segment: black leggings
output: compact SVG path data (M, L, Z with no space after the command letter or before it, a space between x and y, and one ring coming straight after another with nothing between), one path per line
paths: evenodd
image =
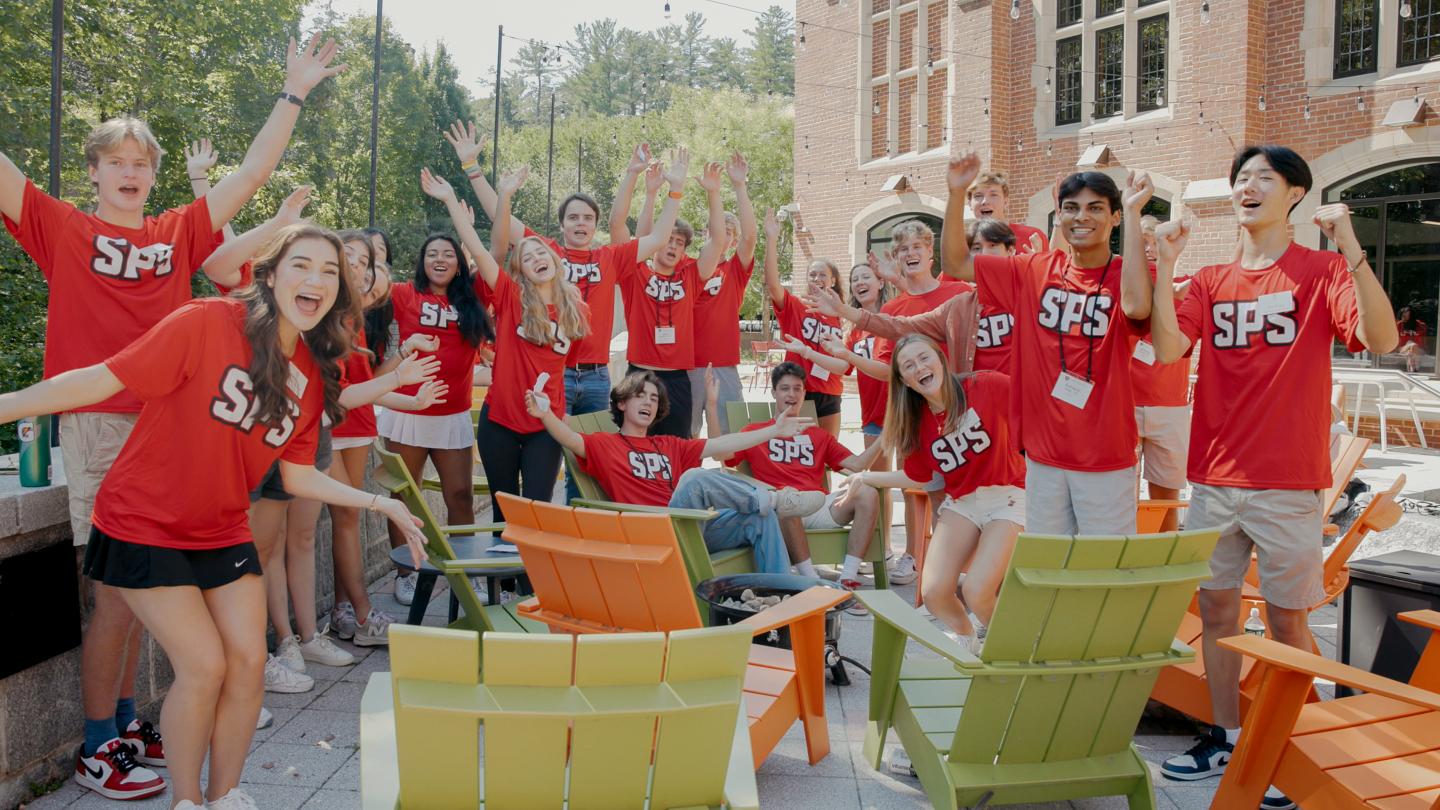
M562 447L544 430L528 433L521 433L495 423L489 419L488 404L483 406L479 418L476 437L479 453L492 494L502 492L548 503L553 495L562 458ZM504 516L498 500L494 500L492 508L493 518L496 522L503 522Z
M648 370L657 376L665 387L668 399L668 410L665 417L654 422L649 431L650 435L668 435L686 439L694 438L690 432L692 400L688 372L684 370L652 370ZM631 364L628 368L627 374L646 370Z

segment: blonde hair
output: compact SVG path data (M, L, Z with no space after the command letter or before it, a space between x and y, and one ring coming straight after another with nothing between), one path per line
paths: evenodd
M983 186L992 185L999 187L1003 197L1009 198L1008 181L1003 173L992 171L987 171L979 174L966 191L967 200L975 190Z
M741 224L738 216L731 212L726 211L724 214L726 225L735 229L737 233L741 231Z
M1155 216L1147 214L1141 217L1140 222L1140 226L1143 232L1154 235L1160 221Z
M962 381L966 375L957 375L944 368L944 354L937 342L927 336L911 333L895 343L890 366L888 405L881 436L887 451L895 451L904 456L917 451L922 414L928 412L928 405L924 397L905 384L900 371L900 356L902 351L917 342L930 347L942 361L942 373L946 375L947 384L941 386L940 396L946 417L943 433L947 434L958 429L967 407Z
M521 255L526 243L533 243L542 248L555 273L553 302L556 311L559 330L567 339L574 340L589 335L589 322L582 312L580 291L567 279L561 257L540 237L530 236L522 239L511 253L507 269L509 274L519 287L522 310L522 324L525 339L537 345L554 345L550 335L550 320L546 305L533 284L521 270Z
M108 120L93 128L87 136L84 143L84 153L88 167L97 167L101 157L117 148L127 139L133 139L146 150L151 161L154 172L158 175L161 159L165 153L146 123L130 116L122 116Z
M912 239L918 239L928 245L933 245L934 239L934 232L919 219L911 219L898 224L891 231L892 245L896 245L903 240Z

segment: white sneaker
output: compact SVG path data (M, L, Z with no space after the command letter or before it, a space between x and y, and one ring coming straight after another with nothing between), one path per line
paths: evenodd
M256 731L270 727L274 721L274 716L269 710L262 706L260 709L256 725Z
M913 768L912 761L903 747L897 746L892 750L888 760L888 769L893 773L901 775L915 777L917 775Z
M276 647L274 658L281 664L295 672L302 673L306 672L305 657L302 652L299 635L292 635L279 641Z
M349 602L339 602L331 612L330 623L337 637L342 640L348 641L352 639L356 632L357 626L357 619L353 605Z
M471 588L476 597L484 604L489 604L488 591L484 578L480 577L470 577L470 582Z
M815 566L817 576L828 581L839 581L841 573L841 566L825 564Z
M357 624L352 643L363 647L388 645L388 628L394 620L388 614L372 608L364 624Z
M887 573L890 584L906 585L914 582L918 576L914 557L908 553L894 559L893 565L887 561Z
M961 635L951 630L941 630L946 636L955 641L967 651L974 655L978 656L979 651L981 644L974 633Z
M218 799L208 802L207 807L211 810L259 810L259 807L251 797L239 788L232 788L227 794Z
M336 667L353 665L356 661L355 655L340 648L324 633L317 633L310 641L301 643L298 648L304 660Z
M793 517L803 517L814 513L824 506L826 497L825 493L815 490L799 490L788 486L772 491L772 511L778 518Z
M296 672L281 664L278 659L273 656L269 656L266 661L264 673L264 685L265 691L280 693L300 693L307 692L314 688L314 680L308 675Z
M394 595L396 599L400 604L408 606L413 602L418 575L418 573L413 573L406 575L397 575L394 587Z
M176 804L172 810L204 810L204 808L188 800L182 800Z

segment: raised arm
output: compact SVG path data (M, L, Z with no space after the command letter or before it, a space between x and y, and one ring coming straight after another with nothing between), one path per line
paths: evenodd
M564 449L568 449L578 458L584 458L586 454L583 435L571 428L569 424L555 415L551 408L548 396L541 392L532 389L526 391L524 396L527 413L531 416L541 420L546 430Z
M981 165L980 157L975 152L967 152L949 161L946 175L948 194L942 229L942 269L947 275L966 281L974 281L975 272L965 227L966 196L969 188L977 176Z
M836 338L829 340L825 346L824 351L818 351L792 335L782 334L780 343L786 351L799 355L804 359L827 370L831 373L843 376L849 369L849 364L834 355L833 348L844 350L843 342Z
M641 213L637 218L636 238L642 238L651 234L654 230L656 206L660 188L665 183L664 168L659 162L654 162L645 169L645 179L644 194Z
M1139 171L1129 173L1122 200L1125 231L1122 257L1121 302L1123 311L1127 317L1140 320L1150 317L1153 298L1151 286L1152 282L1144 250L1143 231L1140 224L1145 204L1151 199L1154 189L1153 183L1147 172Z
M4 153L0 151L0 212L6 217L17 223L21 221L22 215L24 192L27 180L24 174Z
M280 473L286 492L298 498L306 498L337 506L363 508L384 514L399 530L411 552L413 562L418 568L426 556L424 536L420 529L424 522L410 514L403 501L358 489L342 484L311 465L296 464L282 459L280 463Z
M765 230L765 236L764 279L767 291L772 302L778 303L783 301L788 293L780 279L778 267L778 237L780 228L774 209L767 209L764 222Z
M1150 313L1151 341L1154 347L1157 363L1170 363L1180 359L1190 349L1191 341L1179 328L1176 312L1173 280L1175 266L1188 238L1190 228L1181 219L1160 224L1156 230L1157 270L1153 290L1153 303ZM1140 230L1136 227L1128 230Z
M786 414L776 418L775 423L763 429L730 434L708 439L702 452L705 457L722 458L766 442L773 438L787 438L793 436L816 423L814 419L799 417L792 414Z
M861 356L850 350L839 337L827 336L822 343L822 347L828 354L825 362L816 361L833 373L845 374L848 370L848 366L853 366L862 373L879 380L888 381L890 369L888 364L875 359ZM837 370L836 363L843 367Z
M124 385L103 362L94 365L65 372L16 392L0 394L0 423L12 422L21 418L75 410L101 402L124 389Z
M515 219L512 214L514 197L527 181L529 173L529 166L522 166L521 169L501 177L499 190L500 202L499 214L492 224L492 233L491 255L498 264L503 264L513 241L519 236L521 232L512 232L512 223Z
M455 121L442 134L446 141L452 146L461 165L482 208L493 222L499 207L498 193L490 184L478 164L483 138L474 122ZM525 224L512 215L511 228L513 234L522 234L525 229Z
M664 175L670 191L656 223L654 231L640 238L637 247L637 261L646 261L668 242L678 214L680 202L682 198L689 164L689 152L682 146L675 150L672 161Z
M344 71L346 64L330 66L339 48L332 38L315 50L317 35L300 50L291 39L287 55L287 75L281 94L263 128L252 142L240 166L216 185L206 196L211 217L212 229L217 230L230 221L268 179L280 160L290 139L300 111L300 104L292 99L303 101L313 88L325 79Z
M478 271L485 284L493 288L498 280L499 268L494 258L485 247L473 225L473 215L462 206L453 188L444 178L434 174L427 168L423 168L421 175L421 188L425 194L442 202L445 206L458 236L465 247L475 260Z
M1381 354L1393 351L1399 343L1398 327L1392 305L1375 275L1355 235L1348 206L1342 203L1323 205L1315 213L1313 221L1344 257L1354 285L1358 316L1357 337L1370 352Z
M609 227L611 242L617 244L629 241L630 237L627 221L637 179L646 169L650 161L648 145L641 142L633 151L611 208Z
M1069 245L1060 227L1058 213L1060 209L1059 200L1061 186L1068 175L1064 171L1056 174L1052 189L1052 209L1054 213L1051 233L1049 237L1050 249L1069 252Z
M706 193L708 218L707 229L707 239L700 251L697 261L699 276L704 281L714 275L725 247L725 221L721 189L721 174L724 168L721 163L714 162L706 165L698 182Z
M229 288L237 287L243 282L242 267L264 249L281 229L299 222L304 208L307 204L312 187L307 185L297 188L283 202L273 217L239 236L228 239L209 256L202 266L203 272L218 286Z
M212 188L208 178L208 171L217 162L218 156L208 137L192 142L185 148L186 170L193 196L198 199L206 196ZM231 224L227 221L222 228L225 240L235 239L236 235Z
M714 374L713 365L707 365L704 375L706 401L705 406L707 438L712 439L725 435L719 411L719 386L718 381ZM722 462L731 458L734 454L724 454L726 455L712 457Z
M757 227L755 211L748 192L748 163L740 152L736 151L727 162L726 168L736 199L736 213L740 223L740 231L739 242L736 249L736 255L744 265L748 265L753 261L757 238Z

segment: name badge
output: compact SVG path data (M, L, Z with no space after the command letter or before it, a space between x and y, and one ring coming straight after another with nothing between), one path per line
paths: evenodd
M1291 312L1294 308L1294 297L1291 291L1287 290L1259 296L1257 300L1257 310L1260 315L1265 315Z
M811 445L812 441L809 435L805 433L798 433L791 439L798 445Z
M672 326L655 328L655 343L658 345L674 344L676 340L676 329Z
M1051 396L1078 409L1084 409L1095 384L1068 372L1060 372Z
M1150 341L1142 340L1136 344L1133 354L1133 358L1146 365L1153 366L1156 362L1156 353L1153 345Z
M827 380L831 376L829 370L817 364L813 364L811 370L811 375L817 379L822 381Z

